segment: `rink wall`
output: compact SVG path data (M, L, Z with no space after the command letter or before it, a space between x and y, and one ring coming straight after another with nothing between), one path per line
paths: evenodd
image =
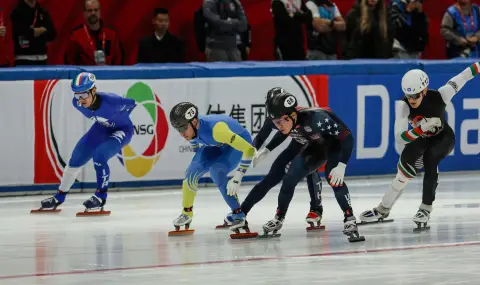
M235 118L255 136L265 119L264 95L268 89L279 85L298 96L301 105L329 107L340 116L351 129L355 138L355 148L345 174L352 176L371 176L395 173L400 148L395 144L393 135L394 101L402 97L400 86L401 78L406 71L415 68L424 69L430 76L430 87L436 89L470 65L473 61L353 61L335 61L203 63L101 67L69 67L59 66L0 69L1 118L0 125L2 140L0 167L0 192L55 190L58 185L62 172L77 141L88 129L93 122L84 118L71 106L70 80L82 70L96 73L99 91L112 92L135 99L139 105L131 115L135 126L135 134L130 144L110 162L112 188L136 188L179 185L193 155L189 146L170 126L167 119L170 109L179 101L191 101L199 107L201 113L225 113ZM465 86L448 107L448 119L456 134L457 139L454 151L440 165L440 171L464 171L480 169L478 157L480 150L479 134L480 130L480 78L475 78ZM266 173L277 154L286 146L286 142L261 165L249 170L245 180L258 180ZM96 177L90 161L80 175L74 188L93 188ZM200 183L209 182L208 174Z

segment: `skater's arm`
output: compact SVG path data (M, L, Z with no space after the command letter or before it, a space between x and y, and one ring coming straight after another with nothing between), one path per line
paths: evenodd
M440 93L445 104L451 101L451 100L463 87L467 82L477 75L480 71L480 66L479 62L476 62L457 75L449 80L447 83L438 90Z
M225 122L218 122L213 128L213 137L217 142L224 143L229 145L235 149L243 153L242 160L239 166L239 170L245 170L242 172L246 172L250 164L255 152L255 148L249 143L240 136L232 131Z
M272 139L267 145L266 148L270 151L271 151L277 147L285 141L285 139L289 136L287 136L280 132L277 132Z
M193 152L197 152L199 147L200 147L200 145L197 139L193 139L189 141L191 147Z
M332 137L338 141L340 145L341 150L341 154L339 162L347 164L349 160L353 150L354 144L354 139L351 132L345 124L332 112L325 112L323 113L318 113L316 117L312 121L311 129L321 134L321 137L317 136L319 141L323 142L323 138Z
M401 143L406 144L413 141L417 138L423 134L421 127L419 126L411 130L408 130L408 122L409 108L406 102L402 101L395 101L395 118L394 129L395 137L396 141Z
M270 134L273 128L273 123L271 120L267 119L264 123L257 135L255 137L253 141L253 145L257 150L260 149Z

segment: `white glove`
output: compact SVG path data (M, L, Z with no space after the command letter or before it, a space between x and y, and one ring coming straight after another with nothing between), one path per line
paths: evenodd
M235 196L237 193L241 185L242 177L243 179L244 173L242 172L237 170L234 175L232 179L231 178L227 184L227 194L230 196Z
M267 157L270 152L271 151L266 148L264 148L259 151L256 152L253 158L252 163L252 167L254 167L261 161Z
M420 121L420 125L421 129L423 132L434 131L434 128L437 127L441 127L442 122L441 122L440 118L435 117L433 118L424 118Z
M339 162L337 166L331 170L329 177L330 178L330 182L329 184L334 187L341 186L343 186L343 184L345 172L346 165L343 163Z

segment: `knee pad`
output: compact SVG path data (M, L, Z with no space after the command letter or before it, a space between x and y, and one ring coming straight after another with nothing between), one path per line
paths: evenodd
M413 165L410 164L401 158L400 157L399 163L398 161L397 167L400 173L408 179L412 179L417 175L419 170ZM398 173L397 176L398 178Z

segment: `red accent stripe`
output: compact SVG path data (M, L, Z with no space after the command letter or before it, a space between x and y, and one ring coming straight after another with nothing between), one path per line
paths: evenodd
M475 71L476 69L476 74L478 74L480 72L478 67L476 63L473 64Z
M410 135L410 131L406 131L405 134L408 139L412 141L416 139L414 137Z
M302 81L304 85L308 90L310 96L313 102L313 106L317 106L318 104L315 103L317 98L314 97L314 93L315 93L307 82L308 81L309 81L307 77L305 76L299 76L300 80Z
M198 262L171 264L163 264L140 266L123 267L103 269L94 270L74 271L28 274L14 275L0 276L0 280L5 279L15 279L33 277L51 276L72 275L86 274L102 272L124 271L131 270L148 269L190 266L194 266L214 264L220 264L237 263L261 261L274 260L281 260L299 258L319 257L326 256L337 256L359 254L375 253L388 252L405 251L423 249L448 248L452 247L469 246L480 246L480 241L474 241L472 242L465 242L441 244L437 244L413 246L386 248L368 249L349 251L329 252L309 254L305 254L286 256L257 257L241 259L223 260Z

